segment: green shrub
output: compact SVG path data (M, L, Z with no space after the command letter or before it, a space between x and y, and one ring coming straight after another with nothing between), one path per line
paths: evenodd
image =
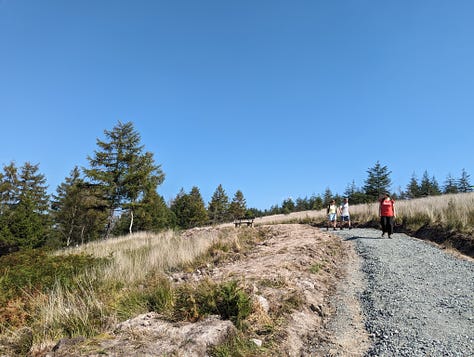
M252 307L251 300L248 294L238 286L237 281L234 280L223 284L217 288L216 305L217 311L222 318L231 320L237 327L241 328L243 320L250 315Z
M313 263L309 269L310 272L314 274L316 274L320 271L323 266L323 264L321 263L314 263L314 265Z
M51 255L46 251L39 249L34 250L25 250L0 257L0 305L4 304L9 300L20 296L25 292L45 292L52 288L56 282L65 287L74 287L76 284L74 278L88 269L103 263L105 260L82 254L57 256Z
M176 294L175 318L181 320L183 319L193 321L198 320L208 315L219 315L224 319L230 320L239 328L243 328L243 321L250 315L252 307L251 300L248 294L238 285L237 281L232 281L217 285L209 281L203 281L196 287L186 284L178 287Z
M258 356L265 355L265 351L263 348L259 347L252 341L248 339L241 335L241 333L237 333L224 343L218 346L212 347L208 352L209 355L215 357L237 357Z
M148 303L146 294L143 293L136 290L133 290L120 296L117 302L115 307L118 318L123 321L138 315L144 313L148 312Z
M174 306L174 292L169 280L164 278L159 281L157 285L152 286L148 291L146 298L147 302L147 306L150 311L155 311L167 315L171 312Z

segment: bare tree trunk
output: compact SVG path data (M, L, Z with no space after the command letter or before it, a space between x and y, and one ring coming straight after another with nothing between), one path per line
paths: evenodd
M134 218L133 209L130 209L130 214L131 218L129 228L129 233L131 236L132 232L132 228L134 220Z
M73 232L75 220L76 213L77 211L77 207L74 207L73 216L70 223L70 227L67 238L67 241L66 244L68 248L71 242L71 237Z
M84 233L85 227L83 224L81 231L81 243L83 246L84 242Z
M108 219L106 230L104 235L104 239L108 239L111 231L112 230L112 226L114 213L114 209L111 209Z

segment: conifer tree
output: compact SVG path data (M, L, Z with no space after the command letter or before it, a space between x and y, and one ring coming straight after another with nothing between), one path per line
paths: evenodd
M431 180L430 179L427 171L425 170L421 180L420 183L420 188L419 192L421 197L425 197L433 195L432 194Z
M413 173L409 183L407 186L406 190L406 194L408 198L412 199L420 197L420 189L415 173Z
M320 196L312 195L309 200L308 205L309 206L308 209L313 210L319 210L323 208L323 200Z
M143 147L140 143L141 139L139 134L134 128L131 122L124 123L120 122L111 131L105 130L106 141L96 139L99 149L95 151L93 157L88 157L90 168L84 170L88 178L101 187L103 191L104 198L108 202L109 212L105 238L109 237L113 225L115 212L119 209L126 210L130 213L130 222L129 231L132 232L134 212L137 208L146 188L152 182L156 187L163 182L164 178L160 165L155 165L152 152L143 152Z
M242 192L243 191L237 190L235 193L231 203L230 202L229 210L229 214L231 218L235 219L242 218L245 216L247 208L246 207L246 201Z
M324 207L328 206L333 198L333 196L332 192L329 187L327 187L324 193L323 201L324 203Z
M211 224L216 224L224 222L228 219L229 199L220 183L215 191L208 206L208 214Z
M175 226L176 222L175 216L167 205L163 197L156 192L156 190L152 189L147 191L136 213L136 222L135 227L136 231L144 231L159 232L165 229L171 228Z
M389 191L391 185L391 181L390 177L391 171L388 170L387 166L382 166L378 160L375 165L367 170L368 176L365 181L364 190L366 195L373 201L378 200L381 195L385 192Z
M441 195L441 190L438 182L434 176L432 176L431 181L431 195Z
M47 188L45 176L39 172L39 166L26 162L19 170L14 163L4 167L4 174L2 174L1 192L2 200L1 209L2 213L1 218L2 229L0 231L0 240L9 244L15 245L22 248L37 248L44 244L50 233L50 222L48 213L49 205L49 197L47 193Z
M296 212L300 212L305 211L310 209L309 201L307 197L303 198L298 197L295 201L295 210Z
M185 229L201 226L207 223L208 218L203 199L198 188L197 187L193 187L190 193L186 194L182 188L180 192L171 204L171 210L174 212L178 226Z
M356 204L367 203L369 200L365 194L365 193L360 190L356 185L354 179L351 184L347 186L347 187L344 193L344 197L348 197L350 204Z
M62 246L69 246L72 244L81 244L98 239L102 229L102 223L107 215L105 208L107 204L101 200L99 195L95 192L97 188L85 182L81 175L79 168L76 166L65 180L65 181L58 186L52 201L52 214L55 224L55 232L59 241Z
M198 187L194 186L191 190L189 195L190 215L190 227L197 227L205 225L208 221L208 216L202 196Z
M470 192L473 190L473 187L470 182L470 176L463 167L461 176L457 183L458 191L459 192L463 193Z
M282 207L281 209L283 214L287 214L291 213L295 211L295 204L291 197L287 199L282 202Z
M455 179L453 178L451 174L448 174L448 175L445 181L444 186L443 193L447 194L458 193L459 191L458 186Z

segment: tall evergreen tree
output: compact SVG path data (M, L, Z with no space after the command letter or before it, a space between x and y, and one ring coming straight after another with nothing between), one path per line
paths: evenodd
M192 227L196 227L205 225L209 220L207 212L203 198L198 187L194 186L191 190L189 196L189 202L191 214L191 220L190 224Z
M296 212L300 212L305 211L310 209L309 203L309 199L307 197L303 198L298 197L295 201L295 208L294 208Z
M175 214L177 223L180 228L188 229L191 228L205 225L208 220L207 212L202 197L198 188L197 187L193 187L190 193L186 194L182 188L180 192L171 204L171 209Z
M449 194L458 193L459 191L458 186L456 180L451 176L453 175L449 174L448 175L444 183L444 187L443 192L445 194Z
M308 205L309 205L308 209L313 210L319 210L323 208L323 200L320 196L312 195L309 200Z
M208 214L211 224L216 224L225 222L228 218L229 203L229 199L226 193L221 184L219 184L214 193L208 206Z
M283 214L287 214L291 213L295 211L295 204L292 198L287 198L289 199L285 199L282 204L281 210Z
M104 197L108 203L109 213L105 238L109 237L113 225L115 212L120 209L130 212L130 224L129 231L132 232L134 213L138 206L140 199L151 182L156 186L162 183L165 177L159 165L155 165L152 153L143 151L143 147L140 143L141 139L139 134L134 128L131 122L124 123L120 122L111 131L105 130L106 141L96 139L99 149L95 151L93 157L88 157L90 168L84 170L85 174L95 183L102 187Z
M413 173L409 183L407 186L406 190L406 194L408 198L412 199L420 197L420 187L417 180L415 173Z
M333 198L334 198L332 192L328 186L325 190L323 198L324 206L324 207L328 206Z
M19 170L14 163L4 167L4 174L2 174L1 193L2 198L1 211L2 211L1 220L0 240L4 242L24 248L37 248L44 244L50 233L51 225L48 212L49 206L49 196L47 193L47 188L45 176L39 172L39 166L26 162Z
M387 166L382 166L378 160L375 165L367 170L368 176L365 181L364 190L366 195L373 201L378 200L381 195L385 192L389 191L391 185L391 181L390 177L391 171L388 170Z
M76 166L65 180L65 181L58 186L52 201L52 214L55 224L54 230L61 245L69 246L72 244L81 244L98 239L99 235L103 233L102 226L102 222L107 216L106 208L107 203L103 201L97 192L97 188L85 182L81 175L79 168Z
M229 216L234 219L236 219L244 217L246 213L247 208L246 207L246 201L242 192L243 191L237 190L235 193L231 203L230 202L229 211Z
M53 195L52 208L53 217L56 225L55 231L60 235L60 240L64 245L69 246L73 243L79 243L80 241L77 236L77 227L80 226L80 217L82 212L81 187L82 180L79 169L77 165L71 172L69 177L57 187L56 195Z
M458 191L462 193L471 192L472 192L473 188L473 187L470 182L470 176L463 167L461 176L457 183Z
M431 179L431 195L441 195L441 190L438 182L434 176L434 174Z
M344 193L344 197L348 197L350 204L357 204L366 203L370 201L363 191L361 191L356 185L354 179L351 184L347 186L347 187Z
M148 190L145 194L136 214L136 222L135 227L136 231L146 231L157 232L174 227L176 224L176 220L175 216L166 203L163 197L156 192L156 190Z
M425 197L430 196L432 195L433 191L430 178L427 171L425 170L421 180L420 183L420 188L419 192L421 197Z

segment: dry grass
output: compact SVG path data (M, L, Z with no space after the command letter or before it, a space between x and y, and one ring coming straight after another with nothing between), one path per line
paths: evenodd
M95 257L106 257L111 258L109 264L93 273L100 276L102 280L120 281L126 284L144 280L150 272L161 272L191 263L197 257L205 253L218 239L217 232L209 230L197 230L191 240L175 232L170 231L159 234L154 234L143 232L88 244L64 251L59 254L75 254L82 253L89 254Z
M86 274L76 277L78 289L71 290L57 284L46 294L38 294L31 303L35 315L32 325L34 332L34 341L36 346L49 346L65 335L70 336L93 336L118 323L120 319L116 302L126 300L131 310L140 308L140 302L129 301L131 297L146 294L149 284L160 284L159 277L169 270L188 265L200 256L204 255L214 243L229 238L215 230L197 229L190 234L181 234L171 231L160 234L140 233L92 243L58 252L55 254L89 254L95 257L108 257L108 264L89 270Z
M436 196L410 200L401 200L396 202L397 223L402 223L412 229L416 229L425 224L434 225L440 225L444 227L458 230L462 232L472 233L474 226L474 193L464 193ZM326 211L324 210L299 212L283 215L278 215L259 218L255 220L255 225L269 224L305 222L315 222L321 224L325 222L326 218ZM363 204L351 206L351 216L352 220L362 224L372 221L378 221L378 203Z

